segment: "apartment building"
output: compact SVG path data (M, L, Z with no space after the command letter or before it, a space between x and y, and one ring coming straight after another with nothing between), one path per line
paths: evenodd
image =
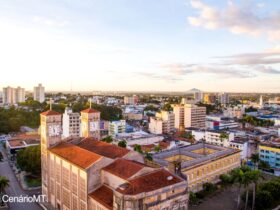
M234 140L234 134L233 132L229 132L221 130L209 130L205 132L205 141L210 144L221 146L228 147L230 146L230 142Z
M185 126L184 123L185 111L184 104L175 104L177 105L173 105L174 121L174 127L179 130L184 130Z
M271 141L266 143L264 142L259 145L259 154L260 160L267 162L271 167L271 168L278 169L279 171L280 167L280 140L276 141Z
M170 133L173 129L174 131L175 115L175 114L171 112L165 111L161 111L160 113L156 113L156 116L150 118L149 129L150 132L155 134Z
M204 94L203 98L203 102L207 104L214 104L216 101L216 96L213 94Z
M14 104L20 103L25 101L25 89L20 87L14 88L13 88L9 86L5 88L3 88L3 94L2 98L3 104L13 105Z
M206 126L206 107L201 107L191 104L185 104L184 107L184 125L186 128L188 127L205 128Z
M207 182L215 183L219 182L219 176L222 174L229 173L231 170L240 166L240 151L235 149L216 146L208 144L199 143L194 145L186 146L159 153L153 155L153 161L156 163L169 169L169 171L179 175L184 178L188 180L188 190L195 192L202 190L203 184Z
M34 87L33 94L33 98L35 101L39 101L41 103L45 101L45 89L42 85L42 84L37 85L39 86Z
M78 137L81 135L80 130L81 122L80 118L80 114L78 113L74 113L71 108L68 107L67 106L63 115L63 135L61 135L65 138L70 137Z
M124 120L118 120L120 121L115 121L109 122L109 135L113 137L114 137L118 134L121 133L125 133L126 129L126 121Z
M143 156L140 153L133 151L100 141L96 140L94 132L84 130L82 138L61 138L61 114L51 110L41 113L41 149L42 171L42 194L47 196L47 204L56 209L73 210L109 210L146 209L150 210L155 209L162 209L187 210L188 206L188 202L187 183L181 178L163 168L151 168L145 165ZM85 124L90 124L93 119L91 115L97 111L88 109L82 111L84 122L89 121ZM88 125L85 129L91 129Z
M225 93L220 93L219 96L219 101L222 105L226 105L229 104L229 94L224 92Z

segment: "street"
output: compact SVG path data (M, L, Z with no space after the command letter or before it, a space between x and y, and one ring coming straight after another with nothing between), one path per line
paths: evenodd
M6 193L10 196L18 196L22 195L23 197L29 195L33 195L33 193L37 193L36 194L40 193L40 191L32 191L27 193L27 191L22 190L19 184L17 179L16 179L15 175L10 166L4 152L3 153L3 148L4 147L0 146L0 149L4 157L3 161L1 162L0 163L0 175L2 176L6 176L10 181L10 185L7 189L6 187ZM18 209L26 210L24 209L33 210L42 210L42 208L36 203L9 203L9 209L12 210L20 210Z

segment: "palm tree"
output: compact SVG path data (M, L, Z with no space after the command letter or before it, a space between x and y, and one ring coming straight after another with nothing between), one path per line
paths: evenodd
M9 185L9 179L8 179L4 176L0 176L0 198L2 198L2 196L4 192L5 188L7 188ZM3 200L1 199L1 205L3 205Z
M260 159L259 160L259 155L257 152L256 154L252 154L251 157L251 161L252 161L254 165L254 169L256 169L256 165L258 169L258 163Z
M254 186L253 187L253 193L252 206L252 210L254 210L255 206L256 191L259 179L264 177L261 176L261 174L259 170L255 170L251 172L251 179Z
M233 178L234 182L238 184L238 193L237 204L237 208L235 209L239 210L240 203L241 197L241 189L243 181L244 173L240 168L238 168L231 171L232 180Z
M243 185L246 190L246 197L245 206L245 210L247 210L248 200L249 189L249 185L250 185L252 181L251 176L252 178L252 171L246 171L244 174L242 182Z

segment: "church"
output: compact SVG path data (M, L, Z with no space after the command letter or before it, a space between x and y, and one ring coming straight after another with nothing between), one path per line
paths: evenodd
M98 124L100 120L100 112L89 107L88 109L81 111L81 131L82 137L62 139L62 115L50 109L40 114L41 130L42 191L43 195L47 196L47 203L52 209L65 210L148 210L188 210L188 201L187 182L181 178L163 168L152 168L145 165L143 156L137 152L111 144L100 141L100 134Z

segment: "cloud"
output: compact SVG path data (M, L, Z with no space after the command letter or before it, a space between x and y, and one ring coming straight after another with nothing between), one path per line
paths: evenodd
M280 63L280 50L277 48L271 48L273 49L269 49L264 52L258 53L248 53L233 55L228 56L216 57L214 58L223 59L222 64L229 65L249 65L268 64L276 64Z
M236 68L226 66L216 65L206 65L208 64L202 65L191 64L179 63L171 63L173 64L169 64L161 65L162 68L167 69L167 70L170 74L171 75L184 76L186 75L199 73L202 74L211 74L221 78L229 78L227 77L234 78L249 78L257 76L253 73L249 71L240 70Z
M145 72L134 72L135 75L142 77L151 79L155 79L169 81L179 81L183 79L176 76L167 74L162 75L164 74L153 73Z
M261 73L270 74L280 74L280 71L273 68L269 66L265 66L261 65L262 66L256 66L254 69L259 72Z
M52 19L40 16L34 16L32 20L33 20L33 22L49 26L59 27L63 27L71 24L70 23L70 22L66 20L62 20Z
M252 36L256 36L265 35L269 41L280 41L280 13L278 12L272 13L265 16L256 14L256 12L254 12L254 8L261 8L260 5L253 5L249 3L247 4L237 5L230 1L225 8L218 8L205 4L199 0L191 0L190 3L191 7L197 10L200 13L196 16L188 16L188 22L192 25L198 27L202 27L208 29L226 29L235 34L247 34Z

